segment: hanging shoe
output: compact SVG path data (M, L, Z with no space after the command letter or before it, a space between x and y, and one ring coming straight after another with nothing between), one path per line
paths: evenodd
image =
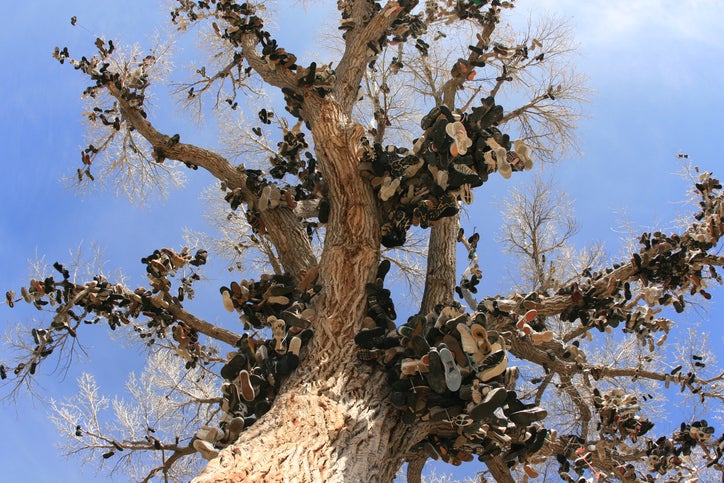
M436 348L432 347L428 355L428 364L429 370L426 377L431 389L439 394L443 394L447 390L447 385L445 375L446 370L439 353Z
M203 458L207 460L211 460L215 458L219 455L219 450L215 448L212 444L206 441L199 439L193 441L192 446L200 453Z
M507 366L508 358L506 350L498 350L488 355L480 364L479 369L478 377L481 381L486 382L504 373Z
M252 386L249 372L243 369L239 374L237 381L239 385L241 395L244 400L248 402L253 401L256 397L256 392L253 386Z
M443 342L438 348L440 359L445 369L445 381L447 388L451 391L457 391L460 387L462 381L462 377L459 368L456 363L452 353Z
M400 178L393 178L389 177L385 177L379 191L379 196L382 201L386 201L390 199L397 191L400 185Z
M222 302L225 309L229 312L234 312L234 306L233 302L231 298L231 292L229 288L221 286L220 291L222 298Z
M529 170L533 168L533 163L530 157L530 151L527 145L521 140L516 140L513 144L513 149L514 151L522 161L524 169Z
M469 416L476 421L481 421L492 415L495 409L502 406L506 399L506 390L502 388L493 388L486 394L481 402L473 406L468 412Z
M454 140L450 147L450 152L452 156L465 155L472 144L472 142L468 136L464 126L460 121L447 123L446 129L446 133Z

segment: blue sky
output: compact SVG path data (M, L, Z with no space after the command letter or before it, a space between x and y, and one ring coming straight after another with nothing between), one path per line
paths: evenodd
M552 12L569 19L580 47L579 70L588 74L594 91L579 132L583 156L546 169L574 202L581 230L574 241L580 246L593 241L605 240L610 255L618 255L620 234L616 230L625 219L640 229L671 228L688 185L674 174L679 170L675 154L683 151L700 166L722 176L721 148L724 71L724 34L718 23L724 16L724 4L717 1L631 1L519 0L515 16ZM185 190L173 192L167 200L153 200L145 207L130 206L125 199L101 192L78 197L58 180L74 172L84 140L81 94L84 79L67 65L61 66L50 56L54 46L68 46L72 54L90 53L95 36L102 34L128 44L137 41L148 47L155 26L169 17L155 2L131 0L125 2L74 0L63 2L13 2L5 7L6 23L0 34L0 86L1 92L0 144L5 175L0 178L0 289L17 289L30 274L28 261L43 256L47 263L70 260L69 250L81 244L87 254L95 243L102 248L107 272L126 266L131 280L141 280L139 259L160 246L181 246L184 227L204 229L199 193L211 178L194 171ZM43 402L21 396L16 406L0 405L5 437L0 440L0 463L7 481L87 481L95 477L91 466L78 470L78 461L62 459L54 445L57 441ZM524 181L521 175L506 181L498 176L476 193L477 204L471 223L479 227L487 251L481 251L481 266L486 275L481 285L481 294L496 294L507 288L505 258L497 255L499 248L492 239L499 224L497 206L509 188ZM139 370L139 354L110 343L107 335L99 330L87 339L88 358L80 361L79 369L92 370L109 393L123 384L127 370ZM39 377L43 389L56 397L74 392L76 372L50 374L50 366ZM311 19L301 30L298 22L284 30L288 44L298 45L301 52L315 50L304 34L319 25ZM167 92L158 91L159 105L172 113L160 122L163 130L183 133L198 128L181 123L177 112L160 100ZM35 314L0 306L0 321L9 327ZM205 292L216 298L216 287L225 281L223 274L212 276ZM721 328L705 323L714 344L722 342ZM211 322L226 323L221 312L212 309L207 316ZM715 322L723 311L715 303L708 315ZM279 26L290 25L290 10L283 12ZM79 26L69 25L72 16L77 14ZM453 467L437 466L438 473ZM723 291L713 289L715 300Z

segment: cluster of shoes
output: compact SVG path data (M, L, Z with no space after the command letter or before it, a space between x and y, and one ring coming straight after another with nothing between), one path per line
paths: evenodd
M282 379L298 367L300 360L300 351L313 336L312 324L316 317L315 310L308 305L312 298L321 288L316 286L307 289L305 280L299 285L293 285L289 277L264 274L259 282L243 280L239 283L233 281L229 287L220 287L222 302L227 311L237 311L246 329L271 328L272 338L264 340L243 335L237 343L237 350L228 355L220 373L225 381L222 386L222 417L218 427L204 426L196 432L192 445L207 460L217 456L220 449L235 441L241 432L270 409Z
M547 416L545 409L520 401L514 389L518 374L518 367L508 367L507 343L503 334L487 329L485 308L470 317L458 304L438 307L426 316L414 316L398 328L394 325L395 312L388 290L383 287L384 277L389 269L389 261L383 261L379 268L376 281L367 285L368 303L367 324L355 337L360 361L384 366L388 372L392 390L389 401L401 411L402 420L410 424L417 420L448 423L457 430L454 436L433 435L421 443L429 452L430 456L456 462L472 456L506 452L509 461L526 460L541 447L548 432L537 423ZM536 311L530 311L520 319L533 321Z
M447 10L438 2L427 1L423 10L417 14L411 14L412 9L419 4L419 0L400 0L396 2L388 2L385 14L389 16L396 15L396 19L392 23L387 31L379 38L368 42L368 56L376 57L388 43L393 46L406 41L411 37L416 39L414 46L424 56L428 55L429 44L419 37L427 32L428 24L439 21L445 17L449 23L455 19L475 19L482 25L490 22L491 18L497 18L497 9L501 2L492 2L492 6L483 13L480 8L489 2L481 0L474 0L454 2L454 7ZM352 10L349 0L338 0L337 5L341 13L342 21L338 29L343 31L343 38L346 38L348 32L357 26L362 27L370 21L371 15L379 12L383 9L378 2L369 1L371 8L368 16L359 19L360 25L352 18ZM475 62L482 65L484 61L476 58ZM451 7L453 2L448 2L447 7ZM371 69L374 64L374 60L370 64Z
M246 329L253 327L258 329L271 326L270 317L283 319L289 326L308 328L309 324L308 319L314 316L313 309L308 305L312 298L321 290L321 286L305 281L296 286L290 276L263 274L258 281L244 279L239 282L231 282L228 287L222 286L220 291L225 309L230 312L236 311L242 314L240 318Z
M592 457L595 452L600 459L605 459L607 454L605 449L608 445L605 440L600 440L596 443L587 445L583 439L576 435L560 436L560 442L564 443L564 450L555 456L559 465L558 474L561 480L567 483L596 483L600 481L605 481L609 475L598 470L592 465ZM633 466L627 465L616 469L618 476L622 477L622 481L630 481L623 479L623 475L632 475ZM583 476L586 471L590 471L594 476L593 478L587 478ZM570 474L571 470L575 473L575 477Z
M187 358L189 367L205 354L202 347L197 343L195 332L178 320L163 307L164 303L179 303L186 296L193 297L192 283L199 278L194 272L183 278L177 294L171 295L169 291L171 287L168 277L176 274L177 270L187 265L198 267L206 263L206 251L200 249L192 256L185 247L179 254L172 249L164 248L141 260L146 266L152 290L141 288L131 291L120 284L113 284L101 276L96 276L90 281L82 285L71 281L69 271L59 263L53 263L54 269L61 274L62 280L58 281L52 275L42 280L31 280L28 287L21 287L19 299L13 291L6 292L6 302L11 308L22 299L40 311L53 306L56 311L48 328L33 328L31 333L36 346L30 361L18 364L13 371L17 375L25 372L34 373L38 363L53 352L59 334L66 333L74 338L79 324L96 324L105 319L113 330L132 321L142 315L149 319L145 329L135 326L141 338L149 338L148 344L154 343L154 336L164 336L169 326L180 346L179 351ZM6 377L7 373L4 366L0 369L0 376Z
M464 245L467 252L468 265L462 275L460 285L456 286L455 290L458 296L466 302L471 309L477 308L477 302L472 295L477 293L477 286L482 276L482 271L479 266L477 252L477 244L480 237L478 233L474 233L471 237L465 238L464 234L464 230L460 227L457 240Z
M309 146L301 129L301 122L288 130L283 121L283 140L277 143L278 151L268 159L272 167L269 173L273 179L283 180L288 173L300 181L294 186L288 184L282 185L278 182L267 180L263 171L243 168L246 178L246 188L255 196L255 200L247 205L245 215L254 232L264 234L265 228L260 217L261 213L281 206L291 208L306 225L307 233L311 237L316 226L327 222L329 205L326 198L327 188L320 172L317 168L317 161L309 150ZM226 192L225 199L230 205L232 210L236 210L244 201L243 189L239 188L231 189L222 183L222 190ZM259 118L266 124L274 117L273 112L263 109L259 111ZM252 129L256 135L261 135L261 129L257 127Z
M603 331L623 325L623 332L636 334L642 345L647 345L651 349L664 342L671 325L669 320L657 316L663 307L671 307L679 314L685 309L685 296L698 294L707 299L712 297L706 290L708 277L721 283L722 279L715 267L706 263L706 254L723 232L724 203L717 199L721 184L708 173L702 173L696 186L702 198L700 205L704 209L694 216L700 223L694 225L681 236L675 235L668 236L660 232L642 234L640 241L642 247L639 252L634 254L631 261L638 279L636 283L637 295L633 296L634 286L628 282L618 282L612 277L609 287L596 287L597 281L622 267L617 264L603 272L587 273L588 278L579 283L559 289L556 295L570 296L573 302L560 316L563 321L573 322L579 320L585 325ZM683 382L680 375L668 382ZM654 340L654 334L664 332L660 338ZM644 301L642 305L633 306L640 301ZM703 274L704 266L709 270Z
M653 423L637 414L641 410L636 396L624 393L622 389L615 389L602 394L595 389L594 403L600 419L599 430L604 434L613 436L614 438L629 439L635 443L638 437L646 434L653 427Z
M180 321L163 308L161 302L175 305L179 304L188 297L190 299L194 297L193 283L201 278L193 271L187 276L182 277L176 293L172 295L170 277L175 276L179 270L187 266L200 267L206 263L208 254L205 250L198 250L193 256L185 246L179 254L169 247L156 250L150 255L140 260L146 267L147 275L152 291L140 287L129 295L130 302L128 306L130 313L135 317L142 314L150 319L146 325L147 329L134 327L140 338L147 338L149 346L155 342L154 336L163 337L170 326L173 339L179 344L175 349L178 355L187 361L186 368L192 368L201 360L207 360L209 355L205 347L199 344L197 331ZM114 329L114 320L111 316L109 322Z
M680 469L685 466L680 456L690 456L695 447L701 448L708 459L708 466L718 465L724 450L724 435L712 442L712 436L715 431L714 427L708 425L707 420L693 421L691 424L681 423L679 430L675 431L670 439L663 436L654 441L647 441L646 458L649 471L663 475L672 470ZM711 454L710 447L713 446L715 454Z
M268 340L259 340L244 335L237 344L238 350L227 355L227 361L220 371L225 381L222 386L222 400L221 407L223 414L218 426L204 426L196 432L192 444L206 460L217 456L220 449L234 442L242 431L250 426L270 409L275 398L282 377L288 375L299 366L300 349L311 339L312 331L309 327L311 322L290 313L289 318L293 318L296 325L291 326L287 329L284 320L269 316L273 338Z
M420 121L424 134L414 142L412 150L363 142L361 146L362 153L359 168L364 176L369 179L389 214L382 227L382 244L389 248L405 244L407 230L413 225L426 228L439 219L454 215L459 211L458 199L469 205L473 201L472 190L487 181L488 175L496 170L507 179L514 171L533 168L528 149L522 141L511 142L509 137L494 127L503 116L502 107L497 105L492 97L488 97L469 114L453 112L443 106L436 106Z

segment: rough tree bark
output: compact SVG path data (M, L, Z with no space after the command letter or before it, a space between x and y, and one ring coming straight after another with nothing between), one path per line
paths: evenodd
M387 387L385 374L362 365L357 358L354 336L361 326L366 306L365 284L372 280L380 259L380 232L375 196L370 185L359 176L356 148L364 131L333 102L324 100L310 120L320 165L329 188L330 214L326 240L319 266L319 281L323 287L314 338L300 368L287 381L271 410L239 438L237 442L222 452L195 481L391 481L411 444L419 439L414 436L415 427L401 423L398 411L385 402Z

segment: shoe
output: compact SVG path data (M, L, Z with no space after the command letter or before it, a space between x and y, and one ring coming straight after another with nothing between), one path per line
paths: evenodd
M474 199L473 196L470 184L462 184L458 192L458 195L461 201L467 205L471 205Z
M229 434L228 440L230 444L237 439L239 435L247 425L244 417L234 417L228 422L227 427Z
M536 471L533 467L528 464L524 464L523 467L524 471L528 477L532 478L536 478L539 476L539 472Z
M437 106L432 108L430 112L421 119L421 129L425 131L432 127L436 120L441 116L448 120L448 122L453 122L452 112L445 106Z
M440 198L432 216L429 218L433 221L452 216L458 213L459 209L455 196L448 192L445 192Z
M288 347L287 354L291 354L299 358L299 354L302 344L302 339L298 336L293 336L289 342Z
M448 184L453 187L458 187L465 184L468 184L474 187L480 186L482 184L481 179L477 172L473 170L470 166L461 162L453 162L449 171L448 178Z
M492 351L492 346L489 339L488 334L485 328L481 325L477 323L473 323L470 327L471 335L475 341L478 351L487 354Z
M225 287L220 287L220 291L222 298L222 302L225 309L229 312L234 312L234 304L231 297L231 292L229 288Z
M192 445L201 455L204 459L209 460L216 458L219 454L219 450L215 448L212 444L203 440L197 439L194 440Z
M379 196L382 201L386 201L390 199L395 194L398 189L400 185L400 178L392 178L388 176L384 178L383 183L379 191Z
M475 354L478 350L478 346L476 340L472 335L469 327L465 323L460 323L456 327L460 335L461 342L463 350L470 355Z
M246 401L249 402L254 400L256 396L255 390L251 383L250 375L247 370L242 370L238 376L238 382L242 398Z
M473 406L468 413L473 420L477 421L481 421L492 415L495 409L502 406L506 399L507 393L505 389L499 387L490 390L484 397L480 403Z
M310 322L304 318L299 314L290 310L283 310L280 315L288 327L295 327L303 329L309 328Z
M472 142L468 136L464 126L460 121L456 121L447 124L446 129L446 133L454 140L450 147L450 152L452 156L465 155L472 144Z
M529 155L530 151L527 145L521 140L516 140L513 144L513 149L523 163L524 169L529 170L533 168L533 163Z
M223 439L225 434L220 428L207 426L203 426L202 428L196 431L195 435L198 440L202 440L208 442L212 444Z
M240 397L236 385L232 383L223 383L222 386L222 391L223 399L222 397L221 407L224 412L230 413L236 411L240 404Z
M375 343L379 341L386 333L386 329L382 327L377 327L373 329L362 330L357 333L354 338L355 343L361 348L370 349L375 349Z
M446 377L446 369L443 363L440 355L436 348L431 348L431 349L428 355L428 363L429 371L426 377L431 389L440 395L445 392L447 388Z
M553 331L547 330L549 331L537 332L533 331L530 335L532 342L536 345L540 345L544 343L552 341L554 337Z
M423 374L429 372L429 366L419 359L407 358L401 361L400 369L402 376L412 376L418 374Z
M390 165L390 172L393 176L405 178L407 179L415 176L424 164L424 160L412 154L410 154L394 161Z
M497 156L497 169L503 178L508 179L512 176L512 167L507 160L506 156Z
M271 185L268 184L263 187L257 203L257 208L259 212L265 212L269 207L269 201L271 193Z
M507 367L504 374L504 382L505 388L512 391L515 389L515 385L520 374L518 366Z
M487 382L496 377L504 373L507 366L508 358L506 350L498 350L488 355L481 363L479 367L478 378L483 382Z
M448 348L452 353L458 366L464 368L469 366L469 362L463 351L462 347L456 338L449 334L445 334L443 338L443 343L445 343Z
M220 374L223 378L229 381L233 381L238 375L240 371L248 367L249 362L244 354L237 353L221 368Z
M430 347L425 338L420 335L414 335L410 338L410 342L412 346L413 353L416 358L421 358L430 352Z
M538 407L526 409L518 411L509 415L509 419L517 425L523 427L527 426L532 423L543 420L547 416L547 412L545 409Z
M462 377L459 368L455 362L454 356L445 344L440 344L438 351L441 361L445 369L445 381L447 388L451 391L457 391L460 387L462 381Z
M286 323L282 320L272 315L267 318L267 321L272 330L273 339L275 343L274 349L278 354L283 355L286 351L286 349L282 343L286 335Z

